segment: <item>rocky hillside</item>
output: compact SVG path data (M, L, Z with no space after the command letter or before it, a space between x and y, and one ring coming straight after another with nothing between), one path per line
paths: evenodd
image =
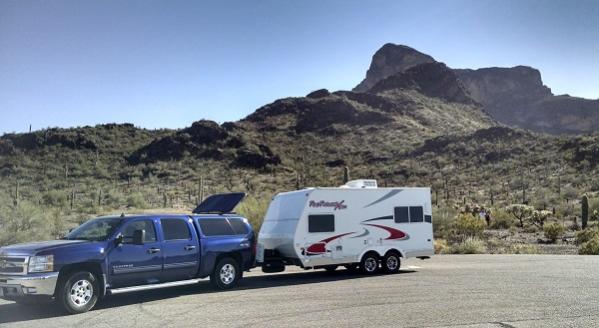
M543 84L540 71L523 65L510 68L484 68L475 70L467 69L457 69L453 70L472 99L483 105L485 110L495 119L503 124L554 134L575 134L596 132L599 128L599 100L590 100L563 95L555 96L548 87ZM365 79L353 91L368 92L373 86L395 74L402 73L418 65L436 63L432 57L402 45L386 44L375 53ZM403 77L396 78L407 83Z
M554 209L554 216L570 221L575 213L575 200L584 192L595 198L599 190L599 136L555 136L505 126L497 121L544 131L591 131L597 127L593 118L580 119L595 111L598 102L564 96L555 96L543 85L538 71L525 67L505 69L456 70L408 47L388 44L376 53L365 80L352 91L317 90L303 97L283 98L261 107L240 121L221 124L200 120L181 130L146 130L127 124L110 124L63 129L50 129L20 134L7 134L0 137L0 244L58 236L67 227L99 214L162 208L188 210L207 194L230 191L246 191L250 196L240 209L257 226L273 193L309 186L332 186L340 184L346 166L352 178L375 178L383 186L432 186L436 226L443 230L447 218L455 216L455 209L470 204L482 204L499 209L514 203L528 203L539 209Z

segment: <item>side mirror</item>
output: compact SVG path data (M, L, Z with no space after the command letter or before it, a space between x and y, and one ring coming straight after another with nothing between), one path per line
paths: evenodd
M145 230L135 230L133 233L132 243L136 245L142 245L144 244L145 236L146 233Z
M119 234L115 239L114 241L117 246L119 246L123 244L124 242L124 238L122 234Z

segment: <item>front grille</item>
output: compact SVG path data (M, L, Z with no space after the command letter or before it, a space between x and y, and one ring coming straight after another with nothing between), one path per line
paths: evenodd
M3 256L5 257L0 257L0 274L23 275L27 273L27 258L25 257Z

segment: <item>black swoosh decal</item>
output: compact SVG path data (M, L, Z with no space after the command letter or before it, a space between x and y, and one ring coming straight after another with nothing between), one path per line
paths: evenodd
M365 208L373 205L383 201L389 198L394 196L402 191L401 189L394 189L396 190L392 190L388 193L382 197L375 201L363 207L365 207Z
M369 219L361 222L366 222L382 220L391 220L395 217L392 215L388 216L385 216Z
M369 230L365 228L364 227L364 232L361 234L350 238L356 238L363 237L367 235L369 235Z

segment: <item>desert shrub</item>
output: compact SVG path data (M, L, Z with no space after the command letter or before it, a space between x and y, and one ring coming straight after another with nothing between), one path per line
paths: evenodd
M522 229L524 226L524 221L526 220L532 215L533 211L533 207L527 205L519 204L514 204L507 207L506 211L514 217L519 223L519 225Z
M124 198L123 194L117 191L113 190L109 192L105 196L104 200L106 203L106 205L117 208L123 205L124 203Z
M68 202L68 198L67 194L63 191L55 190L50 190L42 195L43 204L55 207L66 207Z
M563 226L560 224L556 222L550 222L552 223L545 224L543 228L544 236L552 242L554 242L559 238L563 236L565 230Z
M478 254L486 252L486 247L484 242L480 238L470 236L458 243L451 245L448 250L448 253L455 254Z
M599 238L599 229L597 228L590 228L592 229L588 229L582 230L576 233L576 244L580 245L584 243L589 241L594 238Z
M540 254L541 252L540 248L538 246L530 244L513 244L515 245L511 245L509 249L509 253L514 254Z
M147 207L147 203L144 198L142 194L139 192L135 192L137 193L133 193L128 196L126 202L128 207L142 209Z
M530 218L531 222L535 225L539 227L543 227L547 219L552 213L551 211L543 210L534 210L531 215Z
M433 216L434 220L433 229L435 237L440 238L444 238L448 231L450 231L452 227L452 223L457 213L457 210L451 207L447 206L441 206L437 207L433 207Z
M459 214L453 224L453 228L458 235L464 237L468 237L481 236L486 226L486 222L482 219L474 216L470 214L466 214L462 213L464 214Z
M538 227L534 225L526 225L522 230L523 232L528 233L537 233L539 231L539 227Z
M27 201L23 201L17 206L0 206L0 246L4 245L37 240L45 240L50 239L51 232L50 231L51 227L47 223L47 213L41 211L39 207Z
M238 205L237 210L239 213L248 219L255 231L259 231L260 228L269 205L269 198L253 198L247 197L242 203Z
M584 255L599 255L599 235L594 235L592 238L585 242L580 245L579 250L579 254Z
M448 248L447 241L444 239L434 239L434 244L435 254L442 254L447 252Z
M503 210L496 210L493 214L493 218L491 223L490 226L491 229L509 229L514 223L514 221L510 214Z

